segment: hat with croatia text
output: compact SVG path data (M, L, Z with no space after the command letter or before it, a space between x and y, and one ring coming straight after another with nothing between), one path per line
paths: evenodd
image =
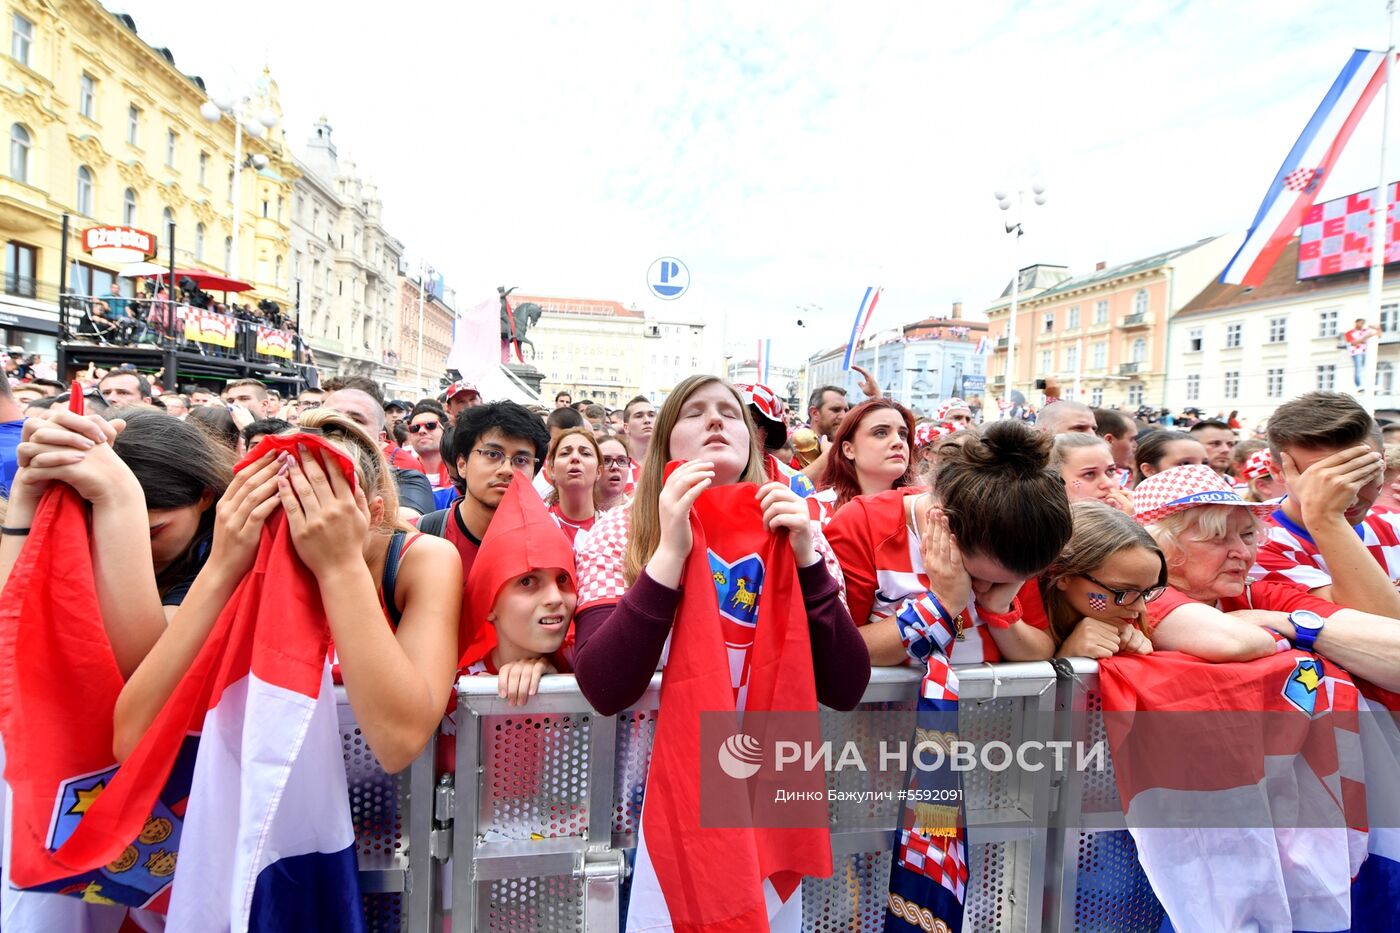
M1196 464L1175 467L1147 477L1133 490L1134 518L1143 526L1158 521L1167 516L1193 507L1215 505L1240 506L1249 509L1256 517L1263 518L1278 508L1276 504L1251 503L1243 499L1235 490L1229 480L1205 465Z

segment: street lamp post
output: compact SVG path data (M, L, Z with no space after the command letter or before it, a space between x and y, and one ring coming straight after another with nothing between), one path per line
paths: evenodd
M1012 247L1013 271L1011 301L1007 334L1007 364L1003 399L1007 410L1011 410L1015 359L1016 327L1019 304L1019 241L1024 232L1019 215L1023 211L1026 189L1020 189L1016 196L1017 215L1014 222L1005 221L1005 233L1014 234ZM1031 188L1034 205L1046 204L1045 185L1035 181ZM998 191L994 193L1000 209L1005 212L1011 210L1013 204L1006 191Z
M234 143L233 180L231 193L232 207L232 235L227 274L233 279L241 279L239 263L240 245L241 176L246 167L265 168L269 161L263 154L250 155L245 159L243 152L243 135L245 128L253 138L260 138L277 124L277 115L268 107L253 115L251 96L238 99L223 96L216 98L212 97L200 107L201 116L210 123L218 123L226 113L233 120L235 127Z

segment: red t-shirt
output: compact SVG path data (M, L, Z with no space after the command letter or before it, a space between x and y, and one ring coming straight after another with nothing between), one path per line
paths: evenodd
M1344 338L1348 345L1351 356L1359 355L1365 352L1367 343L1371 335L1369 328L1354 328L1344 333Z
M580 531L590 531L593 527L596 520L596 514L580 522L575 522L564 515L559 504L549 505L547 511L554 519L569 540L572 545Z
M1303 586L1279 581L1257 581L1248 584L1239 596L1219 599L1214 606L1222 612L1252 609L1285 612L1300 610L1311 610L1326 619L1343 607L1312 595ZM1197 601L1169 586L1161 596L1147 604L1150 618L1154 625L1160 622L1179 607Z
M1043 600L1038 578L1031 578L1025 582L1019 591L1017 597L1022 611L1021 620L1041 630L1048 630L1050 626Z
M487 655L496 644L494 627L483 622L479 627L471 624L472 615L466 597L466 583L480 548L480 541L472 536L462 520L459 507L453 506L449 511L442 536L456 548L461 558L464 584L462 613L458 632L459 660L469 664Z
M398 446L390 442L386 442L382 450L391 466L400 469L410 469L425 472L422 462L415 452Z

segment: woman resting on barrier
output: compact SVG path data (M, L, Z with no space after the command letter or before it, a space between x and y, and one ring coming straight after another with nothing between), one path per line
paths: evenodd
M1132 496L1120 487L1112 451L1107 442L1093 434L1081 432L1056 434L1049 466L1061 476L1070 502L1086 501L1099 501L1128 514L1132 511Z
M1159 544L1167 560L1168 589L1149 605L1154 649L1182 651L1210 661L1248 661L1293 646L1316 651L1356 675L1390 691L1400 689L1400 622L1343 607L1311 595L1306 588L1287 582L1249 580L1261 532L1258 519L1276 506L1245 502L1228 481L1203 464L1178 467L1151 476L1135 489L1135 517Z
M1073 534L1061 553L1038 579L1028 582L1019 595L1028 622L1048 628L1057 646L1056 656L1099 659L1121 653L1152 653L1147 604L1162 594L1167 582L1166 560L1153 538L1131 517L1097 500L1072 503Z
M357 466L354 490L337 469L325 469L315 455L269 454L239 470L217 507L211 550L176 619L124 686L114 716L115 753L122 760L131 752L191 664L237 585L253 566L265 520L279 507L285 511L298 556L318 581L334 647L336 662L360 730L384 769L392 774L408 766L433 737L448 703L457 663L456 638L462 588L460 562L451 546L430 536L407 533L398 523L396 490L379 446L348 418L327 409L303 413L300 430L316 431L347 453Z
M956 630L950 656L952 664L1049 659L1055 648L1049 633L1023 621L1017 591L1051 563L1071 534L1070 508L1061 480L1047 469L1051 439L1018 421L1002 420L988 425L981 437L971 436L957 448L943 447L933 489L896 489L852 500L825 529L844 574L851 613L857 619L874 665L898 665L906 662L905 631L935 616Z
M875 398L864 402L847 412L835 434L818 491L812 498L820 506L823 526L856 496L873 494L911 486L918 480L910 464L915 427L913 416L905 407L887 398Z
M1135 478L1137 482L1162 471L1177 466L1206 463L1207 455L1204 446L1188 433L1181 431L1158 429L1147 434L1139 441L1134 454Z
M496 629L496 646L483 658L467 667L463 674L498 676L498 695L514 706L524 706L537 692L542 675L570 671L564 646L577 602L575 559L569 539L544 507L528 479L520 475L510 484L482 541L467 583L467 605ZM581 430L556 437L556 443L570 435L591 440L591 436Z
M113 421L54 409L26 421L17 455L20 468L13 483L6 524L10 528L28 528L49 482L68 482L91 506L96 585L104 625L122 676L130 676L164 632L167 621L175 616L210 554L215 524L215 505L230 482L232 455L196 426L151 409L128 409L109 412ZM26 537L8 533L0 539L0 588L5 584Z
M797 930L801 921L800 889L790 886L795 877L830 872L830 846L824 809L819 828L805 821L789 831L765 828L784 824L761 822L753 829L706 827L697 812L701 796L694 759L702 709L726 718L743 709L745 727L770 708L815 714L818 702L842 710L859 703L870 676L865 647L840 597L839 571L824 559L828 548L803 499L782 482L768 482L748 412L739 393L718 377L697 374L678 383L660 410L631 506L603 513L579 553L576 677L583 694L602 715L613 715L641 698L665 651L665 666L628 913L628 930L659 930L692 923L701 915L735 921L734 929L768 929ZM777 874L765 878L754 854L759 846L787 855L762 864ZM722 878L725 884L696 886L695 878Z
M549 511L572 544L580 533L592 530L597 514L596 489L602 457L599 444L587 428L572 428L560 433L551 440L543 467L546 477L552 485L546 499Z

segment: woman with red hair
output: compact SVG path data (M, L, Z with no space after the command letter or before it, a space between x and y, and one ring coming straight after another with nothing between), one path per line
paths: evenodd
M857 496L873 494L917 484L911 466L912 440L915 430L912 412L896 402L882 397L865 401L849 411L838 428L832 442L832 450L815 499L820 504L822 524L827 523L837 511Z

